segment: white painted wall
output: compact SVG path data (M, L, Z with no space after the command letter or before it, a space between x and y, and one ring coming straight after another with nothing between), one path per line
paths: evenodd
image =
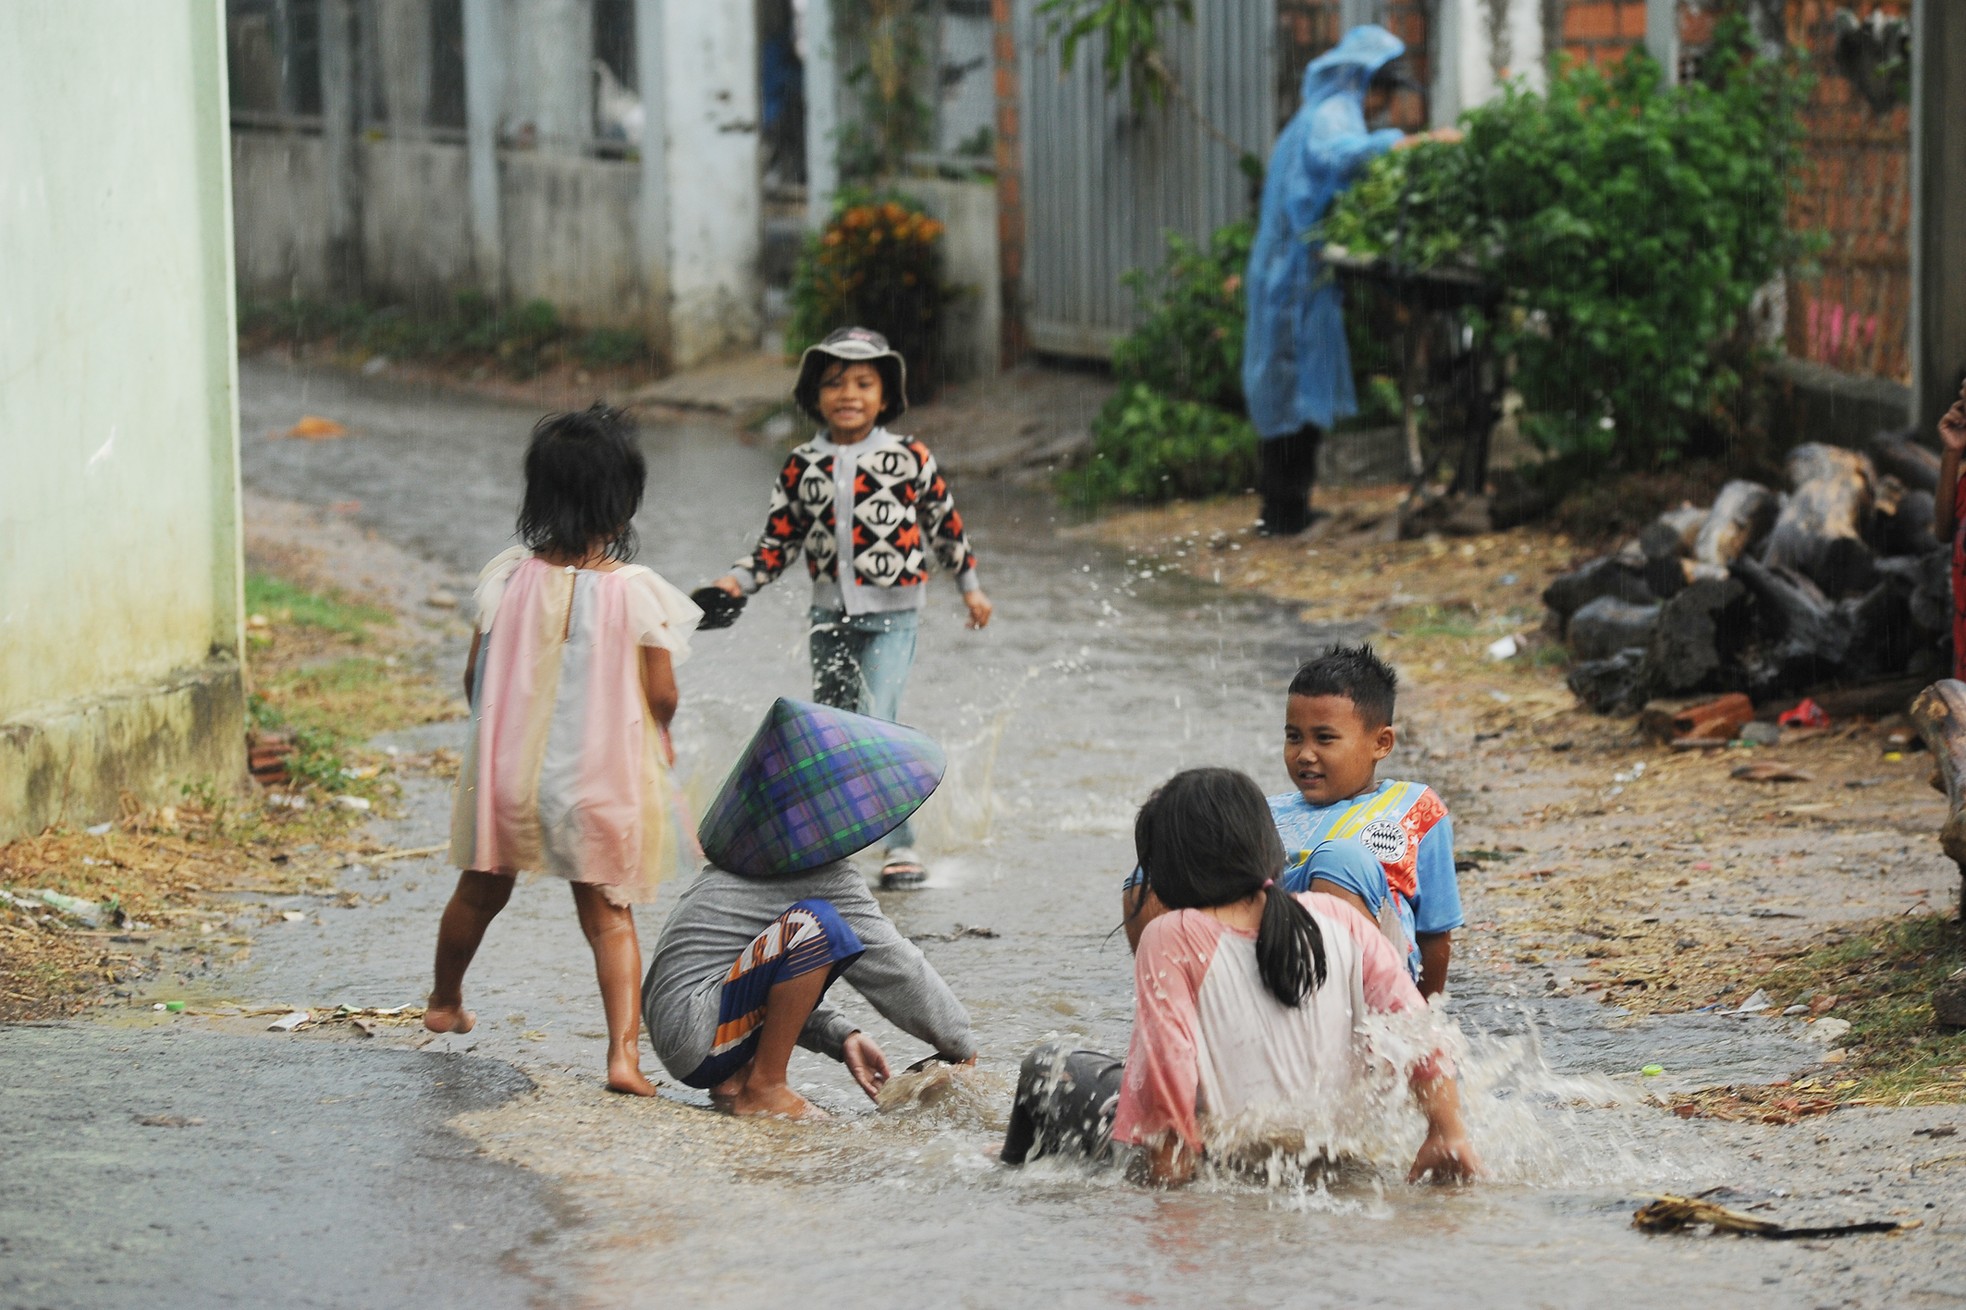
M659 81L667 130L668 231L671 350L676 367L687 367L731 348L754 346L759 336L761 295L758 267L762 243L756 26L754 6L746 0L701 3L696 0L670 0L664 7L666 76Z
M1462 112L1485 102L1499 93L1498 64L1504 79L1516 78L1537 92L1546 87L1541 0L1439 0L1437 57L1431 100L1431 113L1434 126L1451 125ZM1502 16L1503 50L1497 51L1490 35L1495 15Z
M229 197L221 0L67 0L0 9L0 233L5 290L0 296L0 717L142 682L206 662L215 648L238 652L240 572Z

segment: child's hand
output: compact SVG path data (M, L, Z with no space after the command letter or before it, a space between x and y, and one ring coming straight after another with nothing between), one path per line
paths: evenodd
M658 725L658 734L663 758L666 765L673 768L677 757L670 730L667 725Z
M890 1069L885 1056L875 1041L864 1032L856 1031L848 1035L843 1044L843 1061L855 1081L872 1100L878 1100L879 1092L890 1076Z
M970 616L965 626L972 630L979 630L987 627L993 612L993 605L981 589L964 593L963 598Z
M1945 449L1955 454L1966 453L1966 387L1962 387L1961 395L1942 416L1938 425L1940 440Z
M1418 1153L1406 1179L1410 1183L1426 1180L1438 1183L1471 1180L1480 1170L1480 1160L1463 1133L1430 1130Z
M734 575L726 575L713 581L711 585L732 596L743 596L744 592L741 583Z

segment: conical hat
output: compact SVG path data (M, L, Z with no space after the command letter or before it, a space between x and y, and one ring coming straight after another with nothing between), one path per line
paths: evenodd
M860 714L782 697L775 702L702 819L699 838L706 857L721 868L756 879L790 875L836 860L873 844L903 822L933 794L946 768L945 755L934 741L916 730Z

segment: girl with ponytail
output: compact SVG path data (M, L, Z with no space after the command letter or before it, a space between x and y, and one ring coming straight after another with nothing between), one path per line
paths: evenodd
M1363 1072L1357 1028L1365 1014L1423 1010L1426 1005L1378 926L1347 903L1324 893L1289 894L1276 884L1284 856L1267 803L1255 781L1232 769L1194 769L1174 776L1142 806L1135 825L1136 852L1145 877L1138 898L1152 894L1165 909L1141 931L1136 957L1136 1013L1131 1045L1125 1062L1052 1044L1027 1057L1003 1155L1007 1162L1057 1150L1104 1153L1112 1142L1143 1147L1151 1180L1172 1185L1190 1178L1204 1147L1203 1118L1225 1119L1259 1107L1314 1103L1338 1095ZM1414 1068L1409 1083L1430 1127L1408 1179L1469 1178L1479 1166L1465 1135L1451 1072L1436 1055Z

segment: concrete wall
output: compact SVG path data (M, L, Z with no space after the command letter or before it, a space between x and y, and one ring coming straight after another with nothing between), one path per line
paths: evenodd
M248 299L320 298L328 292L326 212L320 201L322 190L323 146L319 135L238 132L231 139L235 245L234 258L238 286Z
M900 188L920 201L926 211L945 225L943 244L945 282L960 293L944 315L944 359L949 381L992 377L999 371L1002 333L998 233L997 187L988 182L960 182L937 179L908 179Z
M760 328L762 292L758 272L762 243L756 17L752 3L703 4L674 1L663 6L664 77L659 84L666 135L671 352L675 365L683 368L728 349L756 344Z
M644 297L637 270L637 228L640 164L544 154L512 153L501 161L505 277L508 294L516 302L540 298L555 304L569 320L591 326L641 326L644 313Z
M230 785L243 776L243 698L239 671L241 578L222 1L70 0L60 5L0 5L0 239L8 267L0 317L0 731L0 838L112 814L120 792L161 800L199 776Z

